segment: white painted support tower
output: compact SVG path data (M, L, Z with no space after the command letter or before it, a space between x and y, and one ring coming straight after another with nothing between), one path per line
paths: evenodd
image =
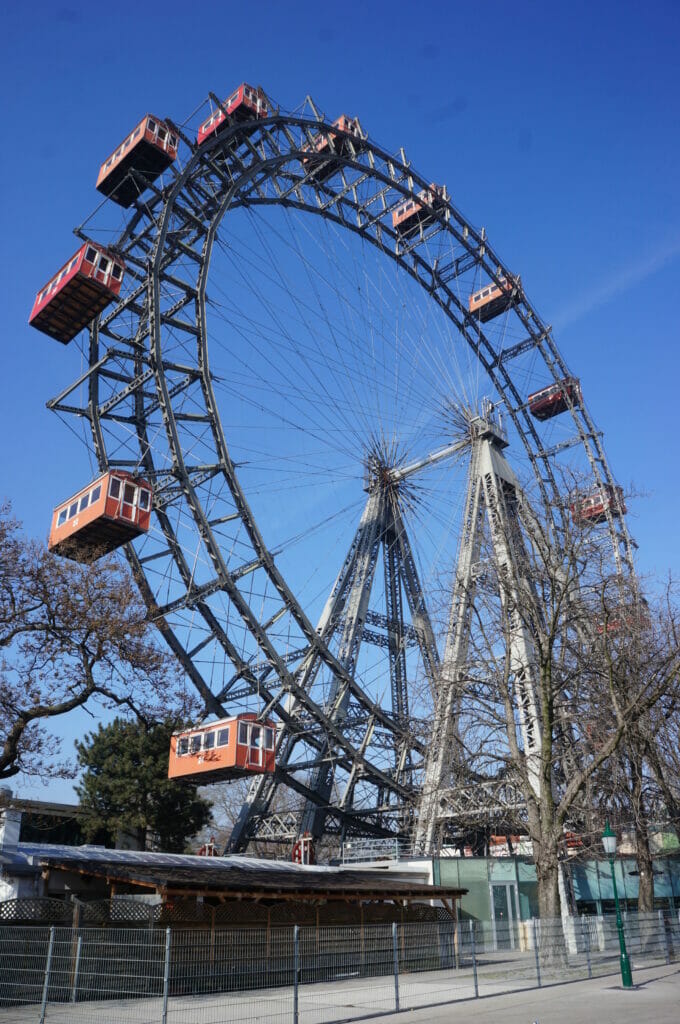
M439 820L439 798L461 761L461 749L457 721L460 698L465 690L470 621L475 589L475 566L479 560L484 516L486 512L500 587L500 597L510 623L508 640L510 668L516 682L519 720L530 785L540 795L539 757L541 740L541 725L536 694L536 670L532 639L526 623L516 611L528 586L519 568L525 561L520 519L524 504L520 484L502 453L507 444L499 425L487 414L471 420L471 459L458 562L453 584L446 644L435 710L432 736L427 755L415 836L415 848L425 855L435 854Z

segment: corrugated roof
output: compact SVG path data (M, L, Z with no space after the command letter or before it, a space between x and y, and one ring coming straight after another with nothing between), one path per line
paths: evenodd
M246 895L250 894L310 897L352 898L371 896L378 898L450 898L466 891L442 886L436 887L384 868L354 868L301 865L284 861L272 861L243 856L211 857L108 849L90 846L73 847L42 844L20 844L18 849L30 863L42 867L59 868L118 881L170 890L212 891Z

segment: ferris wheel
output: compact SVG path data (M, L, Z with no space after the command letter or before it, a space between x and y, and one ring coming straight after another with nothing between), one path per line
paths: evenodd
M580 388L516 274L454 205L447 188L417 174L402 150L393 154L375 143L358 117L327 118L309 97L297 110L283 111L263 91L243 84L224 103L211 94L204 107L182 126L148 115L102 166L97 187L108 198L77 231L83 247L37 297L31 322L64 342L89 323L82 373L48 405L83 423L95 474L138 489L128 504L147 516L109 541L109 548L136 536L124 549L152 618L204 701L207 714L266 722L276 749L269 769L255 774L229 847L241 851L253 840L288 841L302 835L406 836L412 826L428 748L419 724L432 717L449 605L447 589L465 537L472 423L482 424L536 506L557 522L570 513L610 531L614 560L624 572L633 567L623 503ZM561 469L567 462L587 484L578 494L565 494ZM68 529L69 503L55 513L55 529Z

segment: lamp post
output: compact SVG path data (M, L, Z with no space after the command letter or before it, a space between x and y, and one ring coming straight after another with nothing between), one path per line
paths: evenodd
M626 947L615 876L614 861L617 844L616 835L611 828L607 818L602 838L603 848L610 863L616 911L616 922L620 948L620 967L623 987L628 988L633 987L631 970Z

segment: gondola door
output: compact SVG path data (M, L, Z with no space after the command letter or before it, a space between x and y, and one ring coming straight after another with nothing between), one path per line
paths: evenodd
M138 489L133 483L125 482L123 488L123 492L121 504L121 517L131 522L135 522L136 516L137 493Z
M263 728L258 724L253 724L249 726L249 734L247 762L247 767L254 768L261 768L263 764L263 739L264 741Z

